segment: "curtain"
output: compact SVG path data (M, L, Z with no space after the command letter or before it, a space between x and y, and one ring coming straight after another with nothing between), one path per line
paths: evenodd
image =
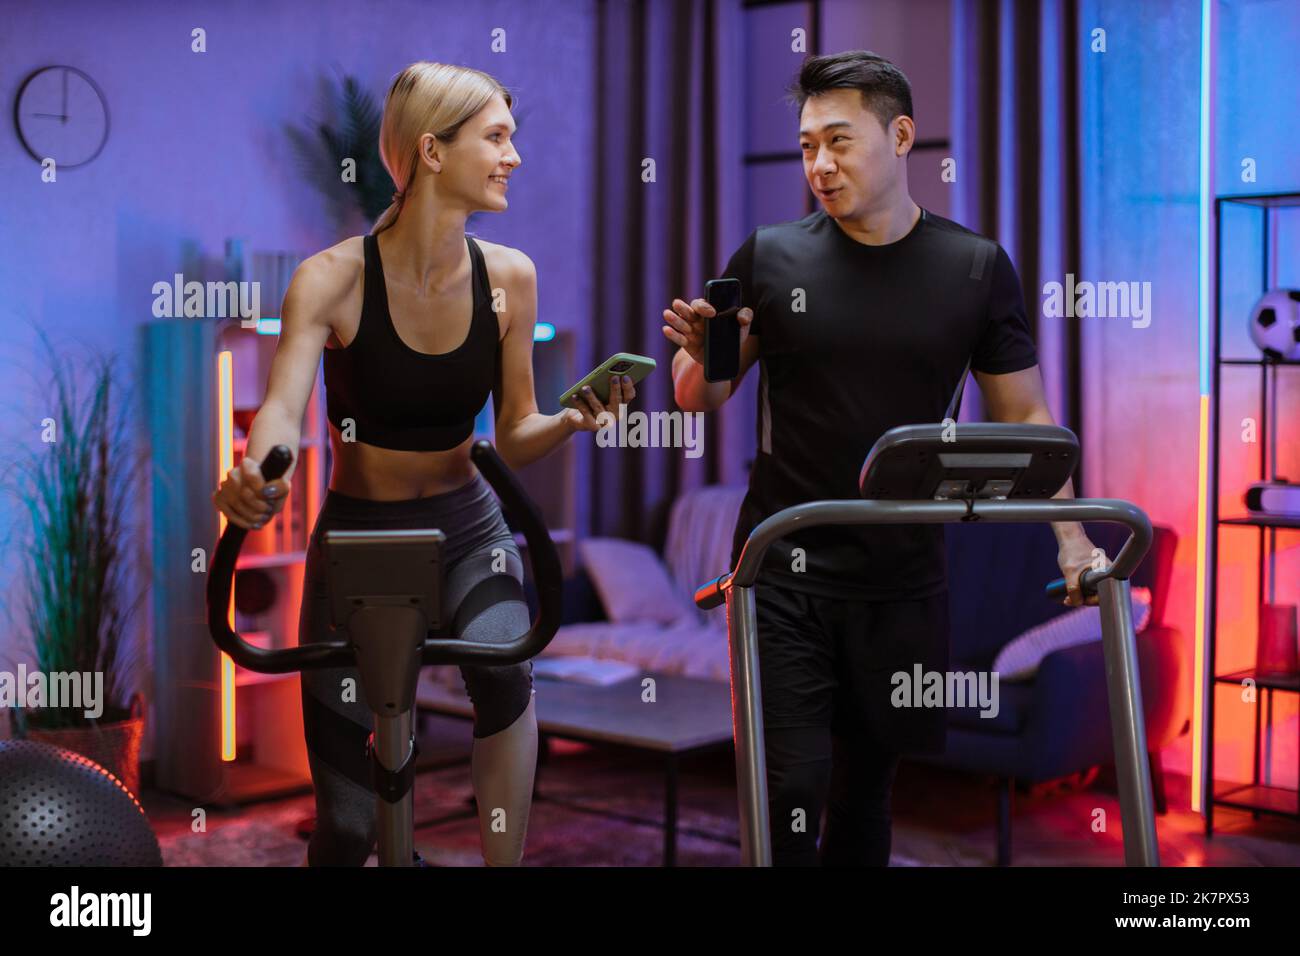
M1020 275L1030 326L1038 346L1040 368L1055 421L1074 430L1083 444L1080 392L1080 321L1041 318L1044 282L1064 282L1067 272L1081 278L1079 54L1081 41L1076 0L953 0L953 143L958 172L954 200L954 220L999 242L1006 248ZM974 388L961 418L978 418L983 413ZM1075 493L1081 496L1082 464L1075 475Z
M675 298L694 299L743 240L744 15L739 0L606 0L597 5L595 182L595 312L589 340L579 343L578 364L590 369L618 350L649 355L659 366L640 386L631 411L675 411L670 363L676 350L662 335L662 311ZM1018 268L1050 406L1057 421L1078 433L1081 440L1079 323L1040 319L1043 283L1080 275L1078 56L1080 40L1076 0L953 0L953 148L959 169L953 197L953 219L1002 243ZM587 495L580 495L579 528L588 535L615 536L657 544L663 540L668 506L683 491L706 484L744 484L754 452L756 373L719 412L705 414L699 457L690 458L683 448L599 448L593 440L580 445L579 473L587 476ZM977 388L968 387L961 419L982 417ZM1082 494L1080 470L1075 477L1076 493Z
M579 364L590 369L617 351L654 357L658 369L640 384L630 411L676 411L670 364L677 349L662 336L663 312L675 297L689 300L702 295L705 281L721 274L731 253L742 241L743 194L740 179L742 77L737 63L743 37L739 4L724 0L608 0L597 7L595 181L596 209L595 240L596 296L590 341L579 343ZM689 457L685 448L602 448L593 440L584 443L579 472L588 476L586 533L656 543L662 541L670 502L685 490L707 484L745 483L753 444L753 385L750 381L721 411L704 415L697 457Z

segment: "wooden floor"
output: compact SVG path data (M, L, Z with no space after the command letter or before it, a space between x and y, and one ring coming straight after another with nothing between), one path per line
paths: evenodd
M526 865L654 866L659 864L662 845L663 779L661 763L640 754L557 742L539 777L539 794L530 819ZM895 786L892 866L990 866L994 864L996 787L993 780L905 762ZM306 845L295 831L297 822L315 812L310 794L224 812L210 811L206 833L191 832L191 807L186 801L147 791L142 801L162 844L167 865L299 865ZM1077 781L1015 794L1011 864L1019 866L1119 866L1123 861L1119 806L1113 789L1103 776L1092 782ZM1166 774L1170 812L1156 820L1164 866L1300 866L1300 824L1218 808L1214 838L1204 838L1202 816L1188 811L1188 779ZM727 866L739 863L733 768L729 755L688 758L681 768L679 866ZM467 763L457 763L419 774L416 789L417 848L432 865L481 865ZM434 719L422 739L422 754L456 757L468 753L468 724ZM1107 825L1103 833L1092 830L1101 810Z
M996 782L934 768L904 764L895 788L895 821L892 865L993 866L996 860ZM1012 866L1117 866L1124 862L1120 810L1113 782L1104 773L1085 788L1068 782L1015 793L1012 828ZM1202 815L1190 811L1190 779L1166 772L1168 812L1156 819L1162 866L1300 866L1300 824L1265 816L1255 821L1250 813L1216 807L1214 837L1206 840ZM1093 832L1094 820L1105 819L1106 832Z

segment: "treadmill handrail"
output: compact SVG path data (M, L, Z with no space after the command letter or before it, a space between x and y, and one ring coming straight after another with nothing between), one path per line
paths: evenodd
M562 574L557 549L535 504L529 499L515 475L506 466L489 441L479 440L471 446L470 457L491 487L499 494L503 507L517 517L528 548L538 596L538 613L526 633L506 643L496 644L460 639L426 639L420 651L423 664L470 664L503 665L521 662L537 655L549 644L560 624L562 612ZM214 642L240 666L260 673L280 673L356 664L354 652L347 641L322 642L279 649L260 648L249 644L230 626L228 615L238 555L248 530L230 521L222 535L213 556L207 580L207 623ZM262 475L267 482L283 476L293 458L287 446L279 445L270 452L262 464Z
M1123 524L1133 532L1106 570L1092 573L1090 584L1108 577L1123 580L1131 576L1151 546L1152 530L1148 516L1133 503L1119 499L978 500L968 507L965 501L905 500L865 500L845 499L817 501L794 505L764 519L750 532L727 586L752 587L757 578L765 552L777 540L804 529L833 524L941 524L984 519L1005 523L1052 523L1064 521L1093 521ZM721 579L715 579L697 591L697 602L721 591Z

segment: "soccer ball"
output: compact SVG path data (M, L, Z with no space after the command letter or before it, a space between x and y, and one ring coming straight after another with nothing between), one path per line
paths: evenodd
M1300 359L1300 290L1270 289L1259 299L1251 310L1250 335L1253 342L1268 358L1293 360Z

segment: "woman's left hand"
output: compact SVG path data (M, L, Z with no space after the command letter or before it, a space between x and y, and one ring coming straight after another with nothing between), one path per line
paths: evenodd
M564 421L574 430L595 432L608 425L613 425L636 394L636 389L629 376L612 375L608 405L602 403L594 391L586 386L578 397L574 408L565 410L563 414Z

